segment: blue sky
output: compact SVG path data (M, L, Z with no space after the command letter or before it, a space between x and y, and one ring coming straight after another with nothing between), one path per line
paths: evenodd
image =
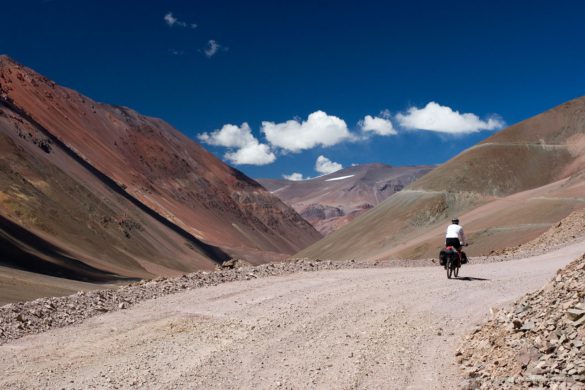
M212 152L253 177L278 177L295 172L305 177L319 175L315 168L319 156L321 172L356 163L381 162L393 165L438 164L495 132L502 123L512 124L585 93L585 32L581 16L585 14L585 2L577 1L298 1L119 1L23 0L1 2L3 18L0 50L63 85L71 87L99 101L129 106L144 114L162 118L197 141L205 141Z

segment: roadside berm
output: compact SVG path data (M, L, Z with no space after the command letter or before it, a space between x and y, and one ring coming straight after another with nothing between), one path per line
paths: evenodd
M542 289L524 296L508 308L499 310L492 309L492 318L485 324L466 337L464 343L457 353L457 359L467 378L464 387L474 389L548 388L555 389L585 389L585 254L562 270Z

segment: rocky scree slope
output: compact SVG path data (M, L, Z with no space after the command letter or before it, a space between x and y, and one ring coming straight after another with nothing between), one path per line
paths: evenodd
M526 243L514 247L495 250L491 251L485 258L487 262L492 258L496 258L501 261L530 256L531 254L540 253L553 250L560 247L585 238L585 209L581 209L573 212L554 225L548 230L538 237Z
M511 307L494 312L493 318L468 336L457 353L457 358L468 379L465 387L487 389L499 388L503 389L524 388L585 389L585 255L558 272L556 277L541 290L527 295L515 302Z

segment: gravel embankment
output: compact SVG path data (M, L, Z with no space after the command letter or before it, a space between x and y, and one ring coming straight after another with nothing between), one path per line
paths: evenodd
M585 255L559 272L555 278L544 288L521 298L508 308L493 313L493 318L466 338L456 356L467 379L465 387L486 389L497 388L517 388L540 387L564 389L585 389L585 284ZM582 241L585 231L585 209L574 212L537 238L519 247L500 251L494 257L503 261L564 246L572 242Z
M494 389L505 389L539 387L558 389L585 389L585 255L559 272L554 279L541 290L528 294L515 302L511 307L495 312L493 318L466 338L458 353L458 360L468 379L467 388Z
M533 240L514 248L504 248L492 251L489 255L478 258L475 260L488 262L505 261L537 255L558 249L562 247L581 240L585 237L585 208L580 210L575 211L554 225L544 233Z

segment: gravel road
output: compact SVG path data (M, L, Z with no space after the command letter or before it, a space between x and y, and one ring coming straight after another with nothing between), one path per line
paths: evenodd
M453 389L461 383L458 368L454 362L454 353L463 335L489 316L490 307L501 305L544 285L557 270L585 252L585 243L581 242L541 256L502 263L474 264L463 267L459 280L448 280L440 267L361 269L310 272L236 282L193 290L143 302L130 308L91 318L80 324L25 337L0 346L0 389L54 388L61 389L114 388L283 388Z

